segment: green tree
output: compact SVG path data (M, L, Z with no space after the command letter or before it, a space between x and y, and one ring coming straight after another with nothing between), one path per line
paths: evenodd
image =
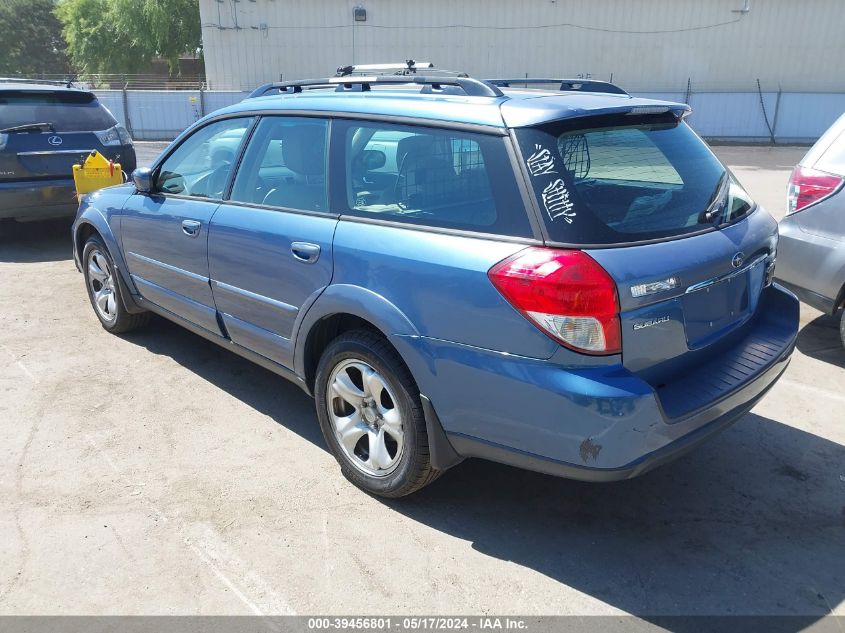
M0 74L66 73L69 69L68 62L65 52L65 44L61 34L61 25L53 13L55 6L54 0L1 0L0 8Z
M194 53L202 49L201 23L198 0L145 0L143 9L149 34L158 55L168 60L171 74L177 70L179 56L187 52ZM134 0L119 0L123 2L131 2Z
M178 70L178 57L184 53L197 51L201 46L200 16L197 0L61 0L55 12L63 25L63 32L74 68L85 73L136 73L148 68L151 58L158 56L168 59L171 74Z
M118 28L113 11L114 2L110 0L64 0L57 6L56 13L63 25L63 34L66 41L68 54L75 69L82 73L129 73L138 72L147 67L154 52L142 36L137 33L127 32L126 28Z

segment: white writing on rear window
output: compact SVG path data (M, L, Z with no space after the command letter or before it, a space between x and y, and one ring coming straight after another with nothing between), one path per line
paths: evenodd
M542 198L545 209L552 220L562 218L571 225L576 214L573 210L574 203L570 199L569 192L563 180L559 178L546 185L542 192Z
M557 173L554 168L554 158L550 151L538 144L535 144L535 150L529 157L526 162L532 176L536 176Z

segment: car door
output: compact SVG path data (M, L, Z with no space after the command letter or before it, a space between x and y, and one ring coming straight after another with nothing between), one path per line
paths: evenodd
M221 204L210 223L208 255L212 292L226 330L233 342L288 367L292 367L292 333L299 312L312 302L332 280L332 241L338 216L329 212L327 189L328 121L318 118L266 116L257 124L245 151L228 200Z
M153 186L150 192L133 194L127 202L121 220L121 238L128 269L137 288L145 299L181 317L214 333L221 334L209 282L207 248L209 223L230 180L234 160L253 118L239 117L216 121L198 129L180 143L153 171Z

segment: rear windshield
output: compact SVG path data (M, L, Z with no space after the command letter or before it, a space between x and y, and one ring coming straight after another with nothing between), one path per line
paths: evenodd
M645 116L613 115L563 121L516 131L530 179L552 241L572 244L612 244L636 242L683 235L737 219L752 209L752 202L709 149L686 124L667 114Z
M0 129L35 123L51 123L57 132L98 131L107 129L115 125L116 121L106 108L102 106L92 93L73 91L36 91L16 90L14 91L0 91Z

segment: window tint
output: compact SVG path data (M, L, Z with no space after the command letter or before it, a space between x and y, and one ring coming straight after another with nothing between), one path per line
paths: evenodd
M161 192L182 195L218 199L222 197L243 137L252 119L248 118L225 119L202 127L181 143L177 149L166 159L159 169L156 179L156 189Z
M531 236L530 224L520 197L503 138L460 131L386 124L358 124L350 122L346 126L344 149L347 208L355 215L426 225L516 236Z
M57 132L98 131L106 130L116 125L116 121L106 108L102 106L93 94L74 91L33 91L17 90L0 92L0 128L4 128L35 123L51 123Z
M250 141L235 180L231 198L236 201L311 211L327 211L326 175L328 122L319 119L287 117L266 117L260 121Z
M615 244L681 235L740 218L753 208L753 203L726 169L687 125L669 114L647 116L611 115L569 120L516 131L530 178L552 240L575 244Z

